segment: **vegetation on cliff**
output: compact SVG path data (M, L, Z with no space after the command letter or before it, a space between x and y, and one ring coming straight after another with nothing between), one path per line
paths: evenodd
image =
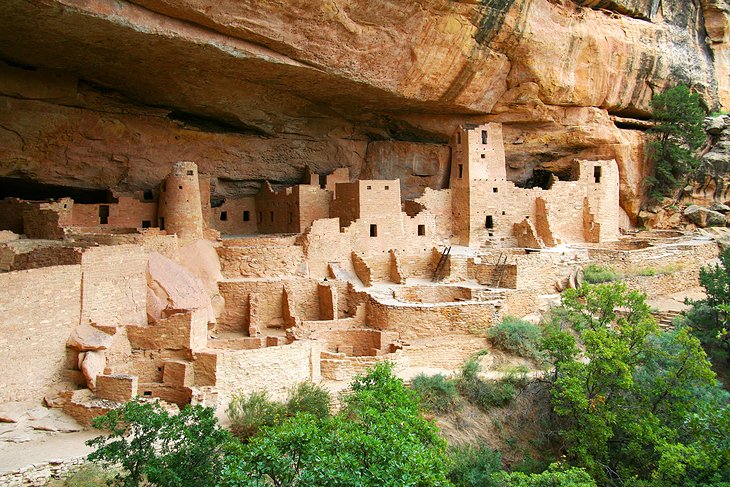
M690 92L687 86L679 85L654 96L651 102L653 118L657 124L650 130L655 137L649 144L649 155L655 167L655 176L647 178L647 184L651 195L656 198L672 194L698 166L699 162L696 152L704 142L706 137L703 128L703 122L706 112L702 105L699 94Z

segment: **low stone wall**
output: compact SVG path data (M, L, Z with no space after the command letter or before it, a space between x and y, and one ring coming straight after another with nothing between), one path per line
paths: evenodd
M470 334L479 329L490 327L495 317L495 307L493 303L485 302L473 302L407 304L398 302L394 300L387 302L380 302L371 297L367 307L367 322L376 329L398 332L401 339L412 339L454 334Z
M410 286L394 288L393 292L396 300L411 303L442 303L449 302L466 301L471 299L471 290L462 286L426 285L420 286Z
M73 459L61 460L52 460L48 462L37 463L9 472L0 474L0 485L8 487L28 487L45 486L52 479L57 479L77 467L86 462L86 457L78 457Z

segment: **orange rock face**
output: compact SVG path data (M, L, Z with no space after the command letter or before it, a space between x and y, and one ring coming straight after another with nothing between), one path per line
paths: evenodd
M659 3L648 0L504 0L485 4L473 1L308 0L284 1L138 0L134 2L103 0L10 0L4 4L0 25L0 119L0 178L125 191L149 189L175 160L191 160L213 177L216 196L255 194L264 179L283 185L299 182L307 165L320 174L348 166L354 178L362 173L402 178L404 196L415 196L422 188L443 185L448 160L446 140L460 122L502 121L510 179L527 180L535 168L564 171L575 158L617 158L621 174L621 206L632 216L637 215L645 174L642 132L613 116L646 118L652 94L670 84L685 82L701 93L709 106L728 106L727 11L725 0L665 0Z

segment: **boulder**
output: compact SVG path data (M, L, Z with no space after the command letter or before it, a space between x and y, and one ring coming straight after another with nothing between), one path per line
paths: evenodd
M724 204L719 202L714 202L709 208L710 210L722 213L726 213L730 212L730 206L728 206Z
M713 135L719 135L728 125L728 117L720 115L722 116L710 117L705 118L704 122L705 126L705 130L709 133Z
M97 375L103 374L106 364L106 358L104 352L100 351L89 351L85 353L81 367L82 372L86 380L89 389L95 390Z
M711 210L707 208L696 205L690 205L684 210L683 214L689 221L702 228L712 226L725 226L726 224L725 215L719 212Z
M108 349L111 345L114 336L107 334L88 324L84 324L77 327L72 331L71 335L67 341L67 346L82 351L95 351Z
M201 280L186 268L156 252L149 254L147 279L148 285L148 301L147 313L152 322L179 311L203 309L207 311L209 321L215 322L215 315L209 294Z

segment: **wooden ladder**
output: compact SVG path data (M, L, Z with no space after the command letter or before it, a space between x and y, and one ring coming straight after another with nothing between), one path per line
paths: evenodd
M443 250L432 279L432 282L436 282L440 281L443 277L443 272L446 265L449 259L451 250L451 246L448 246Z
M499 253L498 261L496 265L495 274L497 278L494 287L499 288L504 275L506 269L507 259L507 254Z

